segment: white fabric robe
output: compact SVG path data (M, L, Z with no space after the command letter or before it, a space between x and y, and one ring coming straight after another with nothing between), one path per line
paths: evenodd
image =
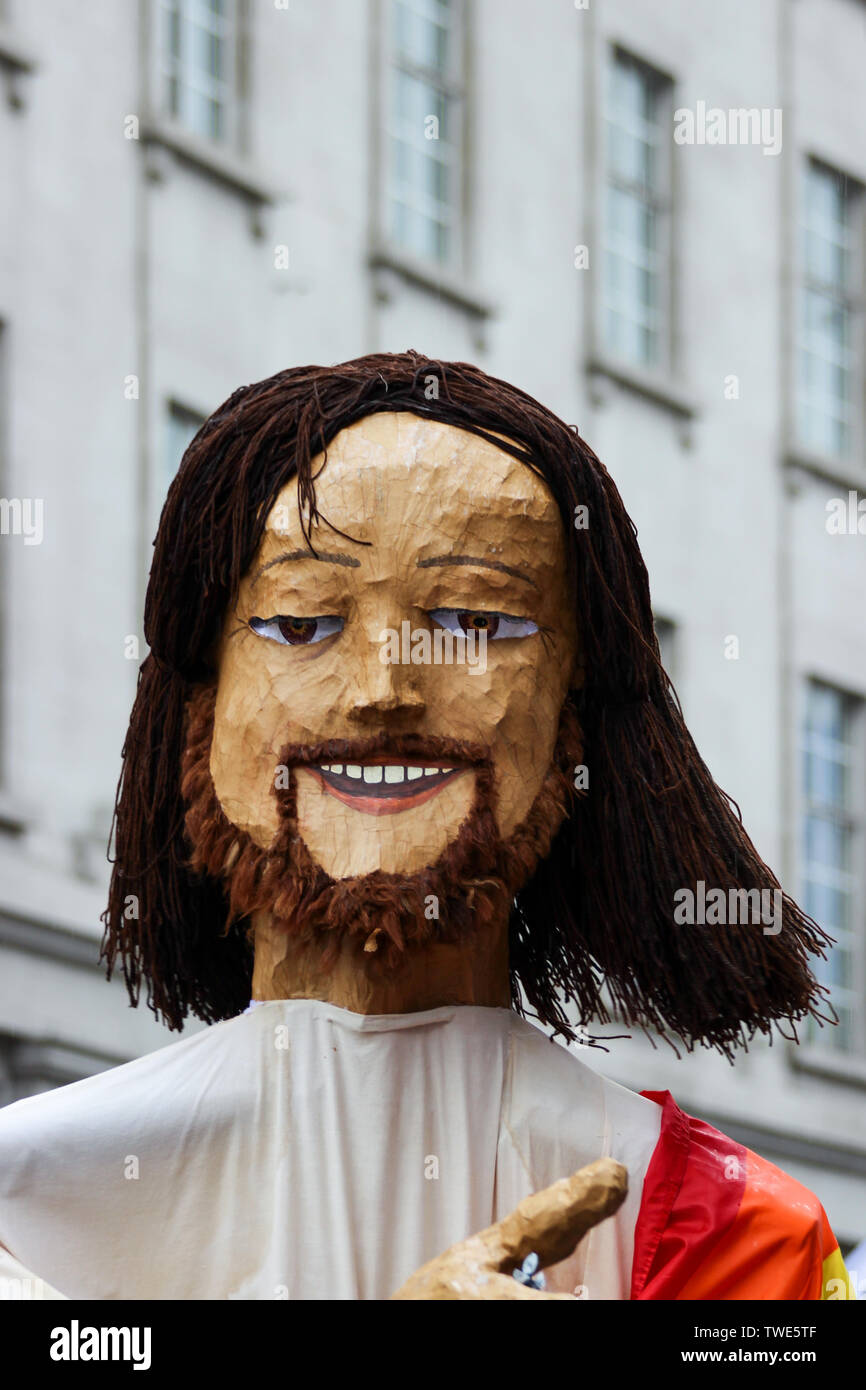
M644 1176L659 1135L661 1110L655 1103L612 1083L509 1009L457 1005L402 1015L364 1016L315 1000L272 1001L125 1065L0 1109L0 1243L11 1257L1 1275L36 1275L49 1286L36 1295L94 1299L386 1299L422 1263L509 1213L522 1198L606 1154L624 1163L629 1170L629 1195L617 1215L590 1231L570 1258L548 1272L548 1287L595 1299L628 1299L635 1224Z

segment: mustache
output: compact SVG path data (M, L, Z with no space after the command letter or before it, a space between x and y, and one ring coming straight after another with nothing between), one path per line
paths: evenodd
M314 744L287 744L280 750L280 762L286 766L300 766L336 761L360 763L375 757L388 756L404 759L417 759L453 763L482 768L492 768L491 752L481 744L442 736L414 733L380 734L363 738L333 738Z

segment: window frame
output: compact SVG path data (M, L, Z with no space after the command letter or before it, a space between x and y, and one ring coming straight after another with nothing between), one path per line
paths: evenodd
M394 4L399 3L416 12L436 7L436 0L380 0L380 66L378 136L379 189L377 215L380 245L395 255L458 277L466 274L468 255L468 117L470 0L452 0L454 36L450 47L450 69L444 74L398 53L395 39ZM448 121L457 132L457 138L449 145L452 189L455 197L449 220L444 224L431 217L430 222L448 227L450 239L449 254L444 258L419 250L415 245L399 240L392 231L392 208L395 184L392 168L392 141L406 138L393 124L393 99L392 82L396 72L401 72L436 89L449 104Z
M207 133L182 114L182 105L177 113L172 111L166 93L170 65L166 51L166 27L170 13L197 10L202 0L152 0L152 26L153 32L151 74L152 108L160 120L211 148L229 153L249 154L248 106L247 99L249 72L249 27L248 0L225 0L232 17L228 20L230 49L229 64L230 77L225 80L226 99L222 106L226 126L222 134ZM184 85L183 66L179 80ZM185 28L191 22L187 17Z
M800 159L797 176L795 265L795 301L793 309L794 347L792 366L792 436L797 450L841 464L859 463L866 438L866 423L864 419L863 392L866 385L866 316L864 309L866 294L866 191L861 183L836 166L811 154ZM803 428L802 416L804 392L801 357L809 349L804 336L803 317L806 292L843 304L848 314L850 341L847 351L850 357L847 430L848 436L845 448L838 450L813 440ZM809 176L816 172L831 176L844 185L845 199L850 212L846 251L849 258L848 281L840 297L830 282L817 280L808 269L804 239L811 228L807 210Z
M828 813L827 803L810 803L805 783L804 762L808 747L806 723L810 690L816 687L829 690L844 701L850 734L847 745L850 750L849 802L840 807L840 817L850 838L850 863L848 869L840 871L849 881L848 901L851 918L847 929L851 944L853 984L845 985L852 997L851 1007L854 1035L849 1046L836 1046L831 1039L837 1029L832 1025L821 1028L810 1022L804 1030L801 1063L859 1074L866 1080L866 921L863 907L866 891L866 697L822 675L810 672L800 681L797 729L797 766L795 810L796 877L799 903L804 906L807 899L808 866L805 855L805 824L811 809ZM830 986L830 1003L834 1002L834 988ZM835 929L826 927L831 936Z
M635 372L670 378L676 369L675 354L674 232L675 192L672 136L675 84L672 77L618 42L605 44L600 129L600 217L601 273L596 300L595 337L605 358ZM612 306L608 294L607 278L609 254L623 254L613 250L609 216L609 195L613 188L639 198L651 211L659 246L652 254L656 264L653 272L657 286L656 355L650 358L630 356L614 345L608 332L608 313ZM643 189L614 172L611 156L611 129L616 123L611 103L611 86L614 70L618 64L637 70L653 85L658 139L653 143L659 163L655 185L645 197Z

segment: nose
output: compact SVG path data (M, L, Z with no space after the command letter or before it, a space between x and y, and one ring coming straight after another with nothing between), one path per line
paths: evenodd
M369 642L363 655L357 654L355 679L347 695L346 713L350 721L359 725L375 723L387 715L389 721L413 723L422 717L426 710L426 701L414 683L417 668L397 663L383 663L381 659L382 643L377 640Z

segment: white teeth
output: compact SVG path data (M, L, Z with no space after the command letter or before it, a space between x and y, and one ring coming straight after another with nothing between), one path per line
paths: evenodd
M389 784L400 784L407 780L411 781L452 772L454 767L444 767L440 768L396 765L322 764L320 770L337 775L344 774L354 780L362 780L368 784L378 784L383 781Z

